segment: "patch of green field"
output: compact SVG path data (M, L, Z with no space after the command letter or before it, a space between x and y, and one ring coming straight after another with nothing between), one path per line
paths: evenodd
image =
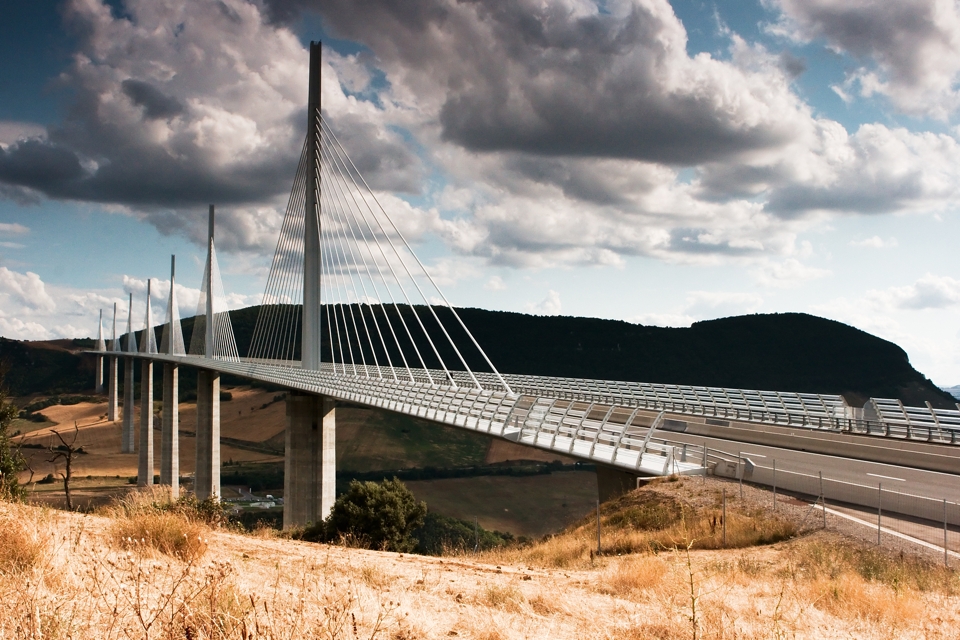
M338 424L337 463L339 471L370 471L422 467L447 468L482 464L489 444L487 437L464 430L432 424L402 415L387 412L349 408L337 409L337 422L343 421L346 428L342 430Z
M508 532L518 535L536 537L557 532L580 519L596 507L597 493L596 473L589 471L569 471L526 477L488 476L422 481L413 481L405 483L419 500L426 502L430 510L448 516L473 522L475 516L484 529Z

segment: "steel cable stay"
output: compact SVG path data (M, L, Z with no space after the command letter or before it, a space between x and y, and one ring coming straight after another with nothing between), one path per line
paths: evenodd
M301 312L299 305L302 285L303 227L305 220L306 173L308 165L308 139L305 135L299 163L278 240L277 247L268 278L249 354L253 358L275 360L293 360L295 348L294 336Z
M321 131L325 132L333 142L334 149L341 152L363 184L367 192L372 198L419 267L452 314L491 370L496 376L506 391L510 392L510 388L506 381L481 347L427 270L417 257L400 230L384 209L382 205L348 155L339 140L329 126L324 127L326 120L320 112ZM455 343L450 337L446 329L437 316L433 306L420 291L428 307L454 349L474 383L478 388L482 387L463 357ZM414 283L419 291L419 286L414 279Z
M379 363L368 326L363 311L363 301L360 301L357 306L369 345L372 358L379 374ZM354 296L357 296L356 280L358 279L366 297L366 290L362 280L362 276L356 269L356 263L351 249L351 269L349 269L351 284L354 290ZM362 342L359 337L359 332L353 312L353 304L350 308L355 332L358 336L358 344L363 362L365 376L370 377L362 347ZM347 261L346 252L343 247L343 234L337 234L337 250L343 257L343 262ZM336 214L336 208L327 196L328 206L326 210L332 214ZM338 215L336 224L341 230L343 226Z
M333 190L337 201L328 200L331 204L329 210L331 215L336 216L336 222L339 228L348 228L354 243L357 247L358 252L362 258L358 260L354 251L347 238L347 244L350 249L351 257L354 264L362 264L373 289L375 298L378 304L382 306L383 302L380 296L376 282L369 268L367 261L363 259L359 241L356 236L356 232L353 226L346 220L346 216L342 215L344 208L344 200L341 187L341 184L330 175L327 182L332 182L334 186ZM371 305L370 312L378 332L389 366L392 366L392 360L377 319L374 308ZM363 283L363 274L358 271L357 275L364 293L364 297L369 297L369 293ZM384 317L389 325L395 341L398 340L394 331L388 315ZM393 378L396 380L396 372L392 371ZM371 342L371 348L375 355L375 350ZM399 341L396 347L400 350ZM387 286L384 281L384 286ZM327 171L329 175L329 169Z
M398 337L384 305L384 298L390 299L389 288L385 277L363 233L363 228L359 228L363 243L357 238L355 227L351 224L348 219L342 223L349 228L360 258L358 262L363 265L374 292L374 298L384 315L384 319L389 329L411 381L414 381L414 377L402 349L400 347ZM328 167L328 180L332 181L340 213L346 214L349 210L346 198L343 194L340 182L330 172ZM391 356L379 324L376 318L376 309L371 305L371 315L375 321L388 364L392 368L393 364ZM369 261L363 258L363 248L366 248L377 271L386 295L382 298L377 283L369 267ZM392 369L393 377L397 380L396 371ZM346 220L347 215L341 217ZM328 161L326 166L330 166Z
M343 312L343 307L340 289L340 278L333 264L334 258L329 250L321 250L321 265L327 276L326 278L321 277L321 283L325 281L329 282L327 291L331 294L327 304L332 307L333 318L336 325L337 343L340 355L342 371L346 376L346 358L343 347L344 342L340 329L341 317L343 321L343 332L347 337L347 352L350 356L351 364L356 376L356 371L347 327L346 318ZM325 224L320 224L321 248L331 242L328 238L332 233ZM339 306L340 317L336 316ZM321 297L321 305L324 298Z
M383 262L392 274L394 282L407 302L407 306L413 310L413 306L397 276L380 243L376 241L376 235L359 205L356 201L356 195L352 190L348 190L357 207L356 213L353 209L346 209L357 224L364 239L364 243L371 255L371 259L376 266L389 300L397 313L398 318L405 331L415 353L431 384L436 384L427 368L419 349L407 323L396 301L390 293L390 281L386 278L374 253L371 245L375 245L380 252ZM410 367L405 353L400 344L399 340L395 333L394 337L400 353L411 380L415 382L415 377ZM338 165L334 161L334 166L340 179L345 181ZM371 239L367 240L363 231L363 226L370 232ZM356 217L358 211L365 225L359 224ZM383 309L385 316L387 311Z
M363 354L358 330L350 299L349 290L346 285L344 274L349 268L341 258L336 246L340 236L338 226L333 226L327 235L329 245L327 252L330 257L330 265L336 264L334 277L337 287L337 293L340 300L340 311L344 326L344 332L347 337L347 345L354 374L358 376L353 348L354 340L350 338L350 325L353 325L355 335L362 363L365 367L365 360ZM347 323L346 311L350 312L351 324ZM333 222L328 220L328 226Z
M292 228L298 213L298 202L303 192L305 159L307 154L307 139L305 138L294 182L281 228L276 250L267 282L249 354L251 358L273 359L277 352L278 339L282 340L277 325L278 316L282 314L283 290L282 280L286 277L284 271L292 237Z
M356 257L348 241L347 246L350 252L350 261L354 268L350 270L351 278L351 286L353 286L355 295L358 295L356 284L358 281L363 292L363 299L359 301L357 305L361 320L370 350L371 355L379 377L383 377L380 370L379 361L367 321L363 312L365 303L369 297L362 276L357 267ZM335 205L330 199L328 194L327 199L329 205L327 210L337 217L336 222L341 229L343 227L343 223ZM339 250L345 255L346 253L343 248L343 236L338 237ZM367 377L369 377L369 371L366 371Z
M390 237L376 213L366 200L366 193L360 187L343 158L353 164L341 149L333 146L333 155L347 171L347 175L360 195L361 199L379 228L382 235L389 245L408 278L416 289L424 303L431 313L459 357L459 351L440 321L428 300L411 273L401 253ZM449 383L454 387L458 386L445 363L414 305L402 284L400 279L393 267L392 260L391 262L384 253L384 258L396 281L406 302L428 342L430 347L441 366ZM428 369L422 357L420 357L423 368ZM460 356L460 358L468 372L469 368ZM383 252L382 243L378 242L378 247ZM422 263L417 262L425 273ZM479 383L473 378L479 389ZM365 191L370 191L368 186Z

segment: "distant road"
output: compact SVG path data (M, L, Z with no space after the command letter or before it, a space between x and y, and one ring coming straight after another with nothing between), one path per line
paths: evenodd
M960 503L960 476L951 474L835 456L824 455L794 450L678 433L669 433L669 440L694 444L706 443L708 447L725 453L735 458L740 455L751 460L757 466L751 481L770 485L774 460L780 477L780 483L786 483L786 472L801 473L816 477L819 471L827 478L864 486L864 493L882 483L884 489Z

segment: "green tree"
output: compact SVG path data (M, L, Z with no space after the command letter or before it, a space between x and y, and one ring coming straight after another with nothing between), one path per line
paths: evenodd
M352 481L346 493L337 499L329 516L321 527L326 540L336 540L342 537L348 537L369 548L402 552L409 552L415 549L417 541L412 535L413 531L422 525L427 511L426 503L417 501L412 493L402 482L395 478L378 483ZM320 526L305 532L305 538L318 537Z
M18 447L14 446L9 431L12 422L18 415L17 407L9 402L6 387L4 383L5 369L0 366L0 499L13 499L18 500L23 498L25 491L18 483L17 474L25 468L25 462Z

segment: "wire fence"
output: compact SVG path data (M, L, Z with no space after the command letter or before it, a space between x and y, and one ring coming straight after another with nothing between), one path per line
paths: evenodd
M714 475L738 481L741 498L744 484L768 489L771 509L776 509L783 503L800 501L811 506L809 526L815 526L817 519L825 529L829 522L844 522L860 529L861 536L887 548L916 551L919 547L930 553L942 554L944 565L960 566L960 503L945 496L951 494L960 495L960 481L954 488L943 487L937 496L923 495L905 490L900 478L876 475L876 484L856 483L838 479L822 471L810 474L809 469L801 471L782 461L771 458L760 461L710 449L708 454Z

